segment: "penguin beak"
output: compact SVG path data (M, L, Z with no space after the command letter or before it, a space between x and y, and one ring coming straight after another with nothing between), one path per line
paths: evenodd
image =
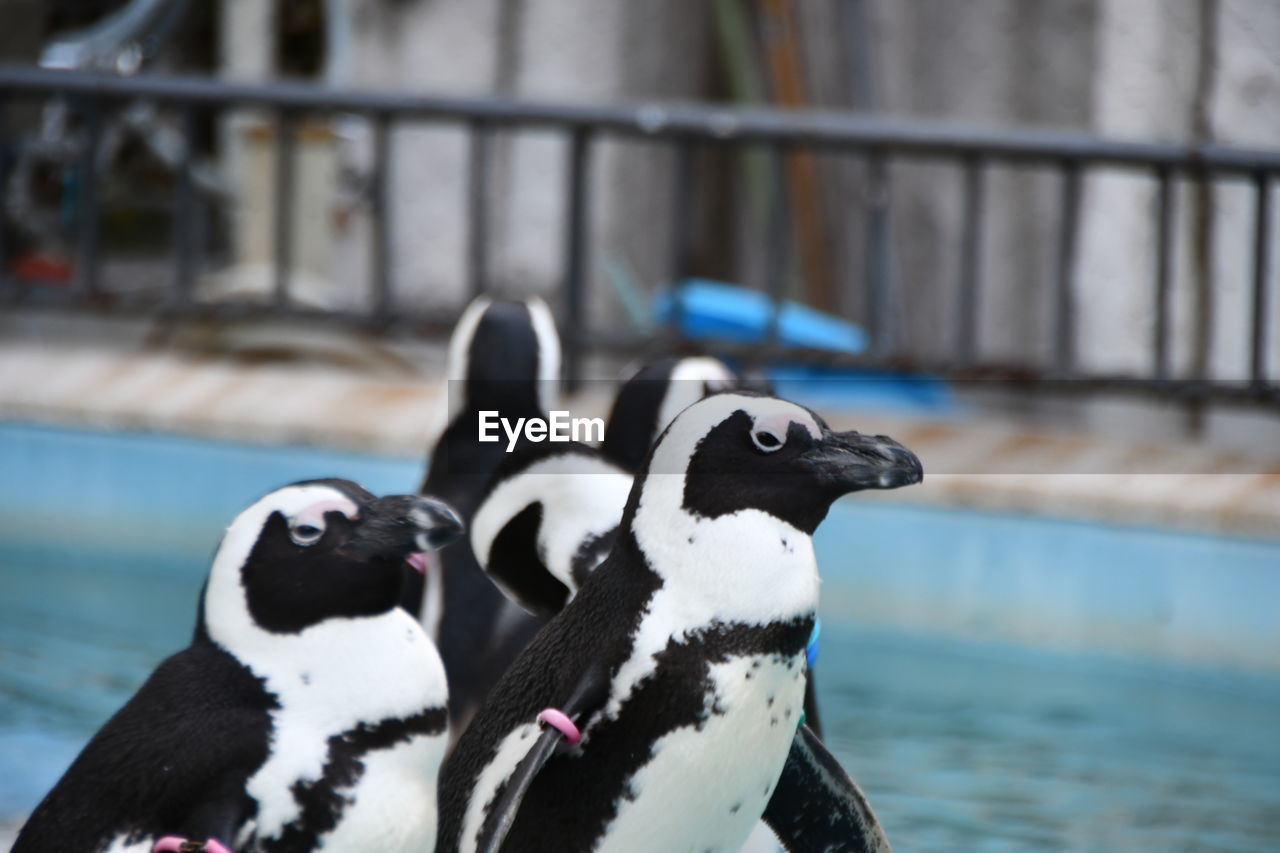
M446 503L421 496L390 496L377 499L369 504L356 539L350 544L389 557L403 558L416 572L425 573L427 565L426 552L438 550L461 537L465 528L456 513Z
M427 498L418 498L410 511L410 518L417 526L415 541L419 551L432 551L437 550L459 539L465 531L463 523L451 507L440 501Z
M839 494L868 489L892 489L921 482L923 478L922 466L916 455L896 441L884 435L868 436L854 431L836 432L825 429L821 440L801 457L811 466L822 484Z

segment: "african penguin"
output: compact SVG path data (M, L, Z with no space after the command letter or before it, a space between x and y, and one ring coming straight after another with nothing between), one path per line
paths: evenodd
M624 382L614 399L603 444L597 449L578 444L530 445L500 465L470 528L470 539L480 566L511 599L541 618L549 618L548 604L559 610L585 575L606 556L630 486L616 485L619 472L637 472L655 438L681 410L711 393L759 385L759 381L742 378L723 362L711 356L669 356L645 363ZM822 729L812 665L806 675L805 713L808 725L821 737Z
M644 364L625 381L615 397L603 443L597 448L575 442L556 444L528 444L499 464L470 526L470 540L479 565L508 597L544 620L559 610L589 573L608 553L636 472L654 439L681 410L711 393L737 385L739 379L726 364L710 356L665 357Z
M895 488L921 480L921 465L912 453L887 437L834 432L808 409L774 398L720 393L694 404L680 414L657 441L632 487L613 549L564 609L535 637L494 690L441 769L440 851L509 850L737 850L762 814L789 849L887 850L883 834L862 794L800 719L806 646L815 620L819 583L811 536L836 498L856 490Z
M646 363L621 386L612 405L601 449L606 459L632 473L638 471L652 443L680 411L709 394L738 387L738 376L723 362L711 356L663 357Z
M449 422L429 454L429 469L420 491L449 502L468 526L495 469L507 456L507 441L480 442L479 412L494 411L513 422L518 418L545 417L554 400L560 367L560 346L553 319L545 303L537 297L522 301L494 300L481 296L471 303L458 321L449 345ZM458 547L439 554L440 571L427 573L422 583L407 585L403 605L417 616L438 646L449 679L451 725L456 735L541 623L510 602L485 578L469 547Z
M770 382L758 376L750 378L740 375L718 358L702 355L662 358L645 364L626 381L615 398L601 450L607 459L633 472L638 470L652 443L678 413L688 406L708 395L719 391L746 390L766 393L770 392ZM818 710L815 673L811 665L807 674L805 708L807 723L816 734L822 735L821 717Z
M531 446L515 453L498 468L472 523L470 540L477 563L511 600L544 621L559 612L611 548L633 480L632 474L607 461L596 448L573 442Z
M461 522L444 503L418 496L376 497L352 482L333 479L302 482L269 493L235 518L218 547L201 599L197 630L191 646L163 661L133 697L100 729L33 813L16 840L15 853L63 849L139 853L161 850L307 851L330 850L430 851L434 845L436 778L447 740L446 684L441 660L421 626L398 606L405 562L421 570L427 554L460 536Z

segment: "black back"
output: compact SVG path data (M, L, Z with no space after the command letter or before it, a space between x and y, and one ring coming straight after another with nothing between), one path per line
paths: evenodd
M476 327L470 348L466 379L449 390L452 419L430 454L430 468L419 491L449 503L469 527L495 469L507 458L505 433L498 442L479 442L479 411L496 411L513 422L518 418L546 417L538 397L539 346L528 307L520 302L496 301L488 306ZM469 542L462 542L439 553L439 570L443 572L444 601L437 643L450 682L450 717L455 726L465 721L542 623L524 613L513 615L503 636L495 636L494 628L507 601L479 567ZM422 605L424 580L413 572L401 603L417 616Z
M601 449L606 458L628 471L635 472L639 470L647 453L659 430L657 421L663 401L669 388L671 374L681 359L677 357L667 357L647 363L619 389L610 412Z

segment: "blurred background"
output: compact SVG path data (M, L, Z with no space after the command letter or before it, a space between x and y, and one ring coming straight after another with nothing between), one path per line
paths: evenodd
M921 455L928 476L921 487L842 502L819 534L825 632L820 687L830 742L864 788L899 850L1274 850L1280 843L1280 366L1275 180L1280 170L1280 5L1266 0L672 0L606 4L575 0L0 0L0 665L0 840L6 840L95 729L165 655L185 644L207 559L230 517L263 492L300 477L345 475L384 492L415 489L445 412L443 342L472 295L543 296L556 314L565 346L567 408L587 416L606 412L619 373L642 358L674 352L714 351L842 426L890 433Z

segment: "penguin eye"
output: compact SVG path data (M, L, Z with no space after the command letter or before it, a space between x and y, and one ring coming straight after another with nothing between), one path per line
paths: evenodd
M767 453L771 453L780 449L785 444L785 439L770 431L761 429L753 431L751 435L753 443L761 451Z
M300 546L309 546L314 544L324 535L324 528L308 522L300 522L292 525L289 531L290 537L294 543Z

